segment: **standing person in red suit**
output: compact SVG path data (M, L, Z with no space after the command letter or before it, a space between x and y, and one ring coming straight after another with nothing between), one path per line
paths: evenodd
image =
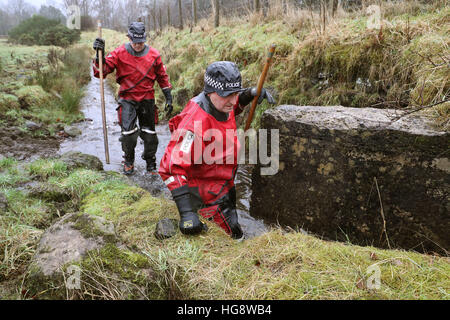
M218 61L207 67L204 78L204 91L189 101L181 113L171 119L169 125L172 135L160 164L159 173L172 194L180 215L179 229L183 234L196 234L202 231L204 227L203 223L199 220L198 213L207 219L212 220L216 223L235 239L241 239L243 235L242 229L239 224L236 208L236 194L234 180L237 168L237 159L240 146L236 132L236 123L235 116L243 111L244 107L249 104L256 94L256 88L242 88L241 75L235 63L227 61ZM269 103L274 103L274 98L263 88L258 103L267 98Z
M144 150L142 157L146 162L147 171L151 173L156 170L156 154L158 143L155 127L157 120L157 109L155 105L154 84L156 80L163 91L166 101L165 111L170 114L173 109L172 104L171 85L159 52L145 43L146 39L145 27L142 22L132 22L129 27L127 36L131 42L122 45L104 57L105 41L100 38L96 39L93 46L97 53L93 66L94 76L99 78L99 50L103 51L103 72L104 76L116 70L116 82L120 84L119 95L119 105L117 109L121 128L121 141L124 154L124 173L128 175L134 173L135 149L139 135L144 143ZM139 119L139 128L136 124Z

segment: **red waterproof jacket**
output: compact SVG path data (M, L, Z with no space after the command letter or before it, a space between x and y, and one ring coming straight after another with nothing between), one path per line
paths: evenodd
M215 109L203 91L200 95L190 100L181 113L169 120L169 128L172 133L171 139L161 160L159 173L165 183L171 191L187 184L191 194L199 195L204 205L210 204L227 194L234 185L234 178L237 168L237 159L240 146L236 131L236 123L235 116L241 112L243 107L237 103L232 111L228 115Z
M172 88L164 65L161 60L160 53L155 49L147 45L142 52L137 53L132 49L130 44L128 43L120 46L110 53L105 58L105 62L103 66L103 77L116 70L116 82L120 84L119 95L119 99L139 101L146 99L154 99L154 82L157 81L161 89L168 88ZM99 67L94 58L93 69L95 77L99 78Z

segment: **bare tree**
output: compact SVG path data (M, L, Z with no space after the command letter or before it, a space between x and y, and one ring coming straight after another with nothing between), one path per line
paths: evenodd
M26 0L9 0L7 4L7 12L16 20L16 24L20 23L21 22L26 19L30 18L35 12L36 14L36 9L25 1Z
M171 14L170 9L170 5L168 2L167 7L167 24L170 28L171 24Z
M216 28L219 27L220 23L220 1L218 0L214 0L214 25Z
M179 14L180 26L179 24L180 29L183 29L183 22L182 5L182 1L180 0L178 0L178 8Z
M160 5L159 10L159 31L161 32L163 28L162 17L162 9Z
M254 8L255 12L259 13L261 9L261 5L260 0L255 0L253 1L254 5Z
M193 22L195 26L197 23L197 0L192 0L192 6Z
M332 17L334 17L336 13L338 7L339 1L340 0L332 0L331 7L332 7L331 9L332 13Z
M153 17L154 27L154 31L157 32L157 24L156 15L157 17L156 8L156 0L154 0L153 5Z
M127 28L127 22L124 17L123 12L125 11L124 8L123 4L121 0L113 0L112 6L113 10L112 11L111 24L111 28L122 31L123 30Z

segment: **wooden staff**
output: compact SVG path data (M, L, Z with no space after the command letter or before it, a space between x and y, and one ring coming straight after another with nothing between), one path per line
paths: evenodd
M110 163L109 156L108 140L107 131L106 121L105 102L104 93L103 72L103 51L99 49L98 57L99 55L99 70L101 101L102 116L104 141L105 155L106 163L108 164ZM98 34L99 38L102 38L101 20L98 20Z
M254 112L258 101L258 99L261 93L270 64L275 51L276 46L273 43L269 49L269 50L265 65L262 73L259 79L257 89L257 93L252 102L251 108L247 120L245 127L246 132L249 128L253 119Z

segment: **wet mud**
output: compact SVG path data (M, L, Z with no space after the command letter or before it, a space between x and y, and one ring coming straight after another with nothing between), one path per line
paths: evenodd
M0 157L10 157L19 160L27 160L27 161L42 157L49 157L53 155L58 151L60 143L63 139L48 135L34 136L29 133L22 130L18 127L9 122L4 126L0 128Z

